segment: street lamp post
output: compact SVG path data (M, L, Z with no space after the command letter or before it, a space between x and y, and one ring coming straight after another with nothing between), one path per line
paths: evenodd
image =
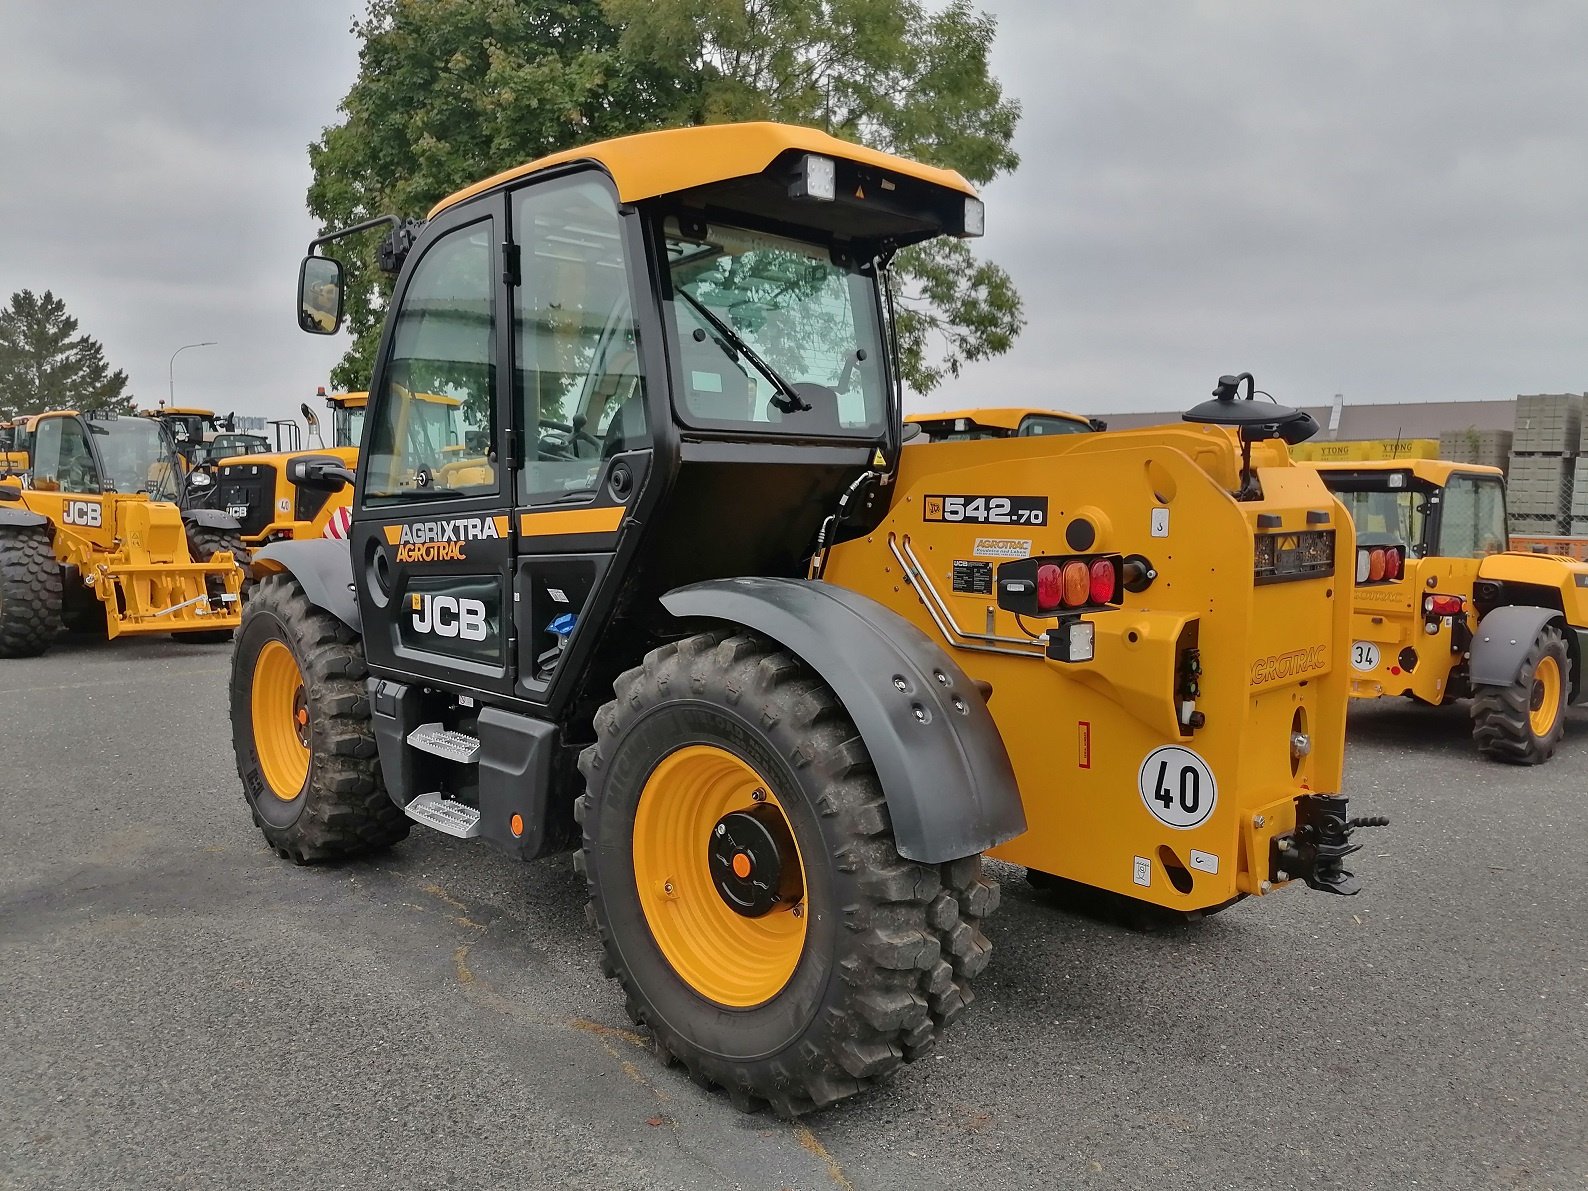
M216 341L204 341L206 342L184 345L173 351L168 364L168 393L169 403L174 406L174 361L179 352L193 348L216 345Z

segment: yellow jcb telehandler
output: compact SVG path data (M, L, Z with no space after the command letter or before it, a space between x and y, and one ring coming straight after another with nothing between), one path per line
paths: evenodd
M1190 915L1297 881L1342 894L1357 890L1341 781L1352 526L1315 472L1291 465L1283 444L1312 426L1298 411L1237 399L1237 377L1189 416L1205 424L1130 434L1081 434L904 446L887 277L896 250L937 237L981 234L983 206L961 176L789 126L748 123L647 133L559 154L495 176L440 203L422 230L396 220L384 255L401 266L372 383L358 471L308 464L299 482L354 491L349 541L275 543L259 550L230 682L234 748L248 809L273 850L300 863L341 860L397 843L414 824L526 859L574 848L610 974L661 1055L743 1106L796 1114L855 1093L929 1050L968 1004L991 950L981 924L999 900L980 863L987 850L1047 874ZM439 443L422 459L399 446L415 392L450 395L481 456L450 473ZM343 271L320 247L368 225L320 237L300 270L301 326L334 331Z
M166 633L196 643L226 640L240 621L239 596L247 557L234 519L212 511L178 509L183 472L167 433L158 421L140 416L90 417L71 411L42 413L34 420L31 466L26 485L0 480L0 657L34 656L46 650L63 626L103 632L111 639L124 634Z

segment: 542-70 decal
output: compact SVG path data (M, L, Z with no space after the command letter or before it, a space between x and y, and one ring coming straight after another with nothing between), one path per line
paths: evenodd
M923 519L928 522L945 522L1041 526L1047 523L1047 503L1046 497L974 495L926 495L923 501Z

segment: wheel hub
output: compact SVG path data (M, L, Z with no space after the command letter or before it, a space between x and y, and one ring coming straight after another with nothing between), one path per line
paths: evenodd
M798 857L784 817L776 809L763 805L748 810L730 812L717 821L708 840L707 860L713 886L725 904L737 914L752 918L761 917L779 906L790 906L801 900L803 893Z

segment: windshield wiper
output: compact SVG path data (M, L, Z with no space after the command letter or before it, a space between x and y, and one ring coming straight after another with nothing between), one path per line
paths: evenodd
M781 396L771 397L772 404L785 414L812 410L812 406L804 401L790 383L756 353L752 347L728 324L682 287L678 286L675 291L728 342L719 345L725 348L730 346L741 354L769 381L779 390Z

